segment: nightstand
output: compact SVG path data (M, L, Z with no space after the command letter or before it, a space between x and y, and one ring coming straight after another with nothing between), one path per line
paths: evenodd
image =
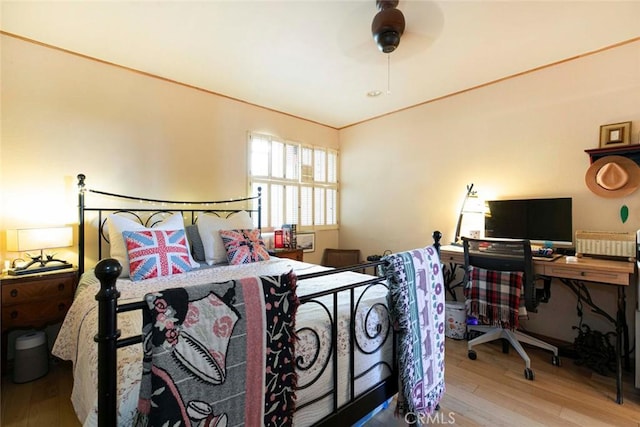
M10 331L16 329L38 328L57 323L63 320L73 300L75 290L77 283L77 269L68 269L39 274L19 276L1 276L0 281L2 298L1 302L2 364L2 372L6 373L6 364L8 337Z
M299 261L303 261L303 249L296 249L284 248L282 249L275 249L269 250L269 254L281 258L286 258L295 260Z

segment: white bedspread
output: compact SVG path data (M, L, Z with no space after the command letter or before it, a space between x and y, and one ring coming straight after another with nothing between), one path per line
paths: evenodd
M84 274L75 299L64 321L53 348L53 354L62 359L72 361L74 365L74 384L72 394L72 402L79 419L86 426L97 426L97 344L92 340L98 329L96 293L99 289L99 283L91 271ZM119 303L138 301L147 293L168 288L215 282L221 282L247 276L280 275L292 269L298 275L328 269L324 267L275 257L267 261L235 266L224 266L193 271L186 274L133 282L128 279L119 279L116 285L121 294ZM142 365L142 354L140 344L118 349L118 410L119 426L129 426L136 410ZM307 327L314 329L318 335L301 333L296 354L306 360L311 360L318 340L326 347L331 340L330 324L324 308L318 304L305 304L300 307L296 321L297 330ZM374 335L380 319L385 317L377 303L386 304L387 289L383 286L377 285L367 291L358 310L357 334L365 346L376 347L381 338L367 339L364 332ZM351 272L346 272L298 282L298 296L300 296L368 279L372 276ZM347 292L340 294L338 305L341 313L338 319L339 331L337 339L339 351L339 365L348 370L347 355L349 351L348 336L350 318ZM297 401L299 406L333 388L331 368L312 386L299 391ZM324 400L296 413L294 420L296 425L307 425L330 411L330 398ZM381 360L391 361L391 341L389 337L382 350L360 355L356 360L356 372L365 371L367 367ZM118 327L122 332L122 337L141 334L141 314L137 311L118 315ZM356 384L356 395L390 374L387 370L380 367L372 370ZM299 386L320 373L320 363L316 362L311 369L299 372ZM341 382L339 386L339 402L343 402L349 394L346 373L341 373L338 377ZM331 311L332 303L330 297L323 297L323 301ZM320 361L331 356L326 351L319 356ZM365 316L370 307L375 308Z

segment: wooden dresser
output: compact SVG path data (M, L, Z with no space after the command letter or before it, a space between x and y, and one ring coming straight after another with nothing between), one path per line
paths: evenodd
M2 336L2 372L6 372L6 355L9 331L16 329L41 328L47 325L62 322L73 300L78 275L76 269L69 269L39 274L19 276L12 276L6 275L1 277L1 312L2 322L1 326Z

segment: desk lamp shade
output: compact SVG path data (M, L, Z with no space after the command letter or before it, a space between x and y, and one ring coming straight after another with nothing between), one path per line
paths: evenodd
M31 262L24 266L11 269L8 273L13 275L22 274L33 273L71 267L71 265L61 260L55 259L48 254L45 259L43 251L46 249L69 247L73 245L73 230L69 225L64 227L39 228L27 229L11 229L6 231L6 249L10 252L22 252L40 250L40 256L31 256ZM46 265L53 261L55 264Z

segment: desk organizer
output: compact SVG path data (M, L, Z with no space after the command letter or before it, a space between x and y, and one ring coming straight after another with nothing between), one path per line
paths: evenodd
M582 231L576 231L576 236L575 240L576 246L576 256L580 257L584 255L589 255L627 258L630 262L636 259L636 233L616 232Z

